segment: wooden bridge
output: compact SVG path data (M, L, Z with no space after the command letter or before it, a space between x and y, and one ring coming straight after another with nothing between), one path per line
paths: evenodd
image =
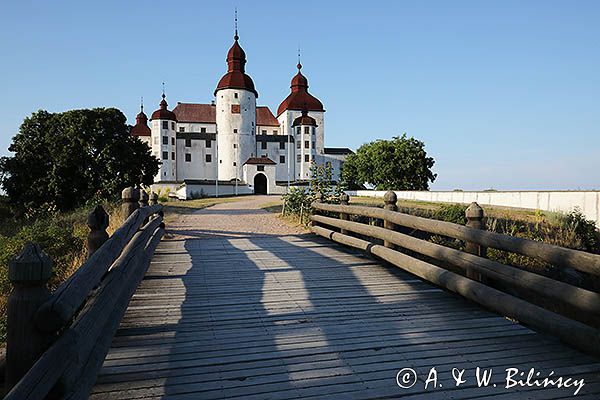
M515 272L482 257L491 239L500 248L520 243L518 251L547 258L569 256L560 260L570 266L586 261L583 269L593 270L599 265L597 256L556 248L486 236L490 232L476 232L477 211L471 219L471 229L450 224L435 225L394 211L389 198L387 210L316 204L312 230L319 235L298 232L257 207L266 199L249 197L237 202L225 203L179 218L159 244L116 332L110 332L105 351L90 355L83 353L75 364L91 370L73 381L44 364L54 344L6 396L13 399L36 398L151 399L364 399L387 398L420 399L560 399L565 398L600 399L600 363L598 359L598 332L595 328L517 298L518 289L532 289L557 302L594 316L600 307L598 294L559 282ZM401 230L402 225L419 229L427 228L466 239L468 253L429 247L421 242L419 249L431 259L427 262L394 250L398 245L410 250L414 243ZM451 260L468 270L463 275L435 266L435 259ZM501 283L512 282L515 291L508 295L494 288L490 277ZM352 215L380 219L383 223L368 224L352 221ZM524 382L507 388L507 370L511 367L519 370L511 379ZM492 372L490 382L478 384L476 370ZM550 376L555 382L545 388L535 384ZM143 219L158 211L154 208L137 217ZM162 235L156 219L152 231ZM531 369L534 375L526 382Z

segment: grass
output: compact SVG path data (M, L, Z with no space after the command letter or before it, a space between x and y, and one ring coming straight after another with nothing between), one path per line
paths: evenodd
M262 204L260 208L272 213L276 213L278 218L282 221L289 226L294 227L300 227L307 231L306 225L302 224L299 216L293 215L292 214L284 215L282 214L283 208L283 202L281 198L277 198L279 199L268 203Z

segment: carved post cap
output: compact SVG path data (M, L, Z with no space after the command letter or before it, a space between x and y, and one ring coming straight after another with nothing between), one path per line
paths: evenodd
M128 187L124 189L123 190L121 196L123 201L134 202L138 200L139 196L139 190L134 187Z
M102 205L97 205L93 211L88 215L87 222L88 227L92 230L104 230L108 227L109 223L109 216L104 209Z
M397 202L397 196L395 192L390 190L386 192L383 197L385 204L391 204L395 205Z
M14 283L43 282L47 281L52 276L52 260L44 253L39 245L33 242L27 242L23 249L14 259L9 262L9 280Z
M149 203L150 205L154 205L158 204L158 194L154 192L151 192L149 196Z
M484 216L484 212L482 208L476 202L472 202L466 210L465 215L468 220L479 220L483 218Z
M340 195L340 204L344 205L348 205L350 197L347 193L342 192Z
M139 201L140 207L143 207L148 206L149 197L148 193L144 190L139 190Z

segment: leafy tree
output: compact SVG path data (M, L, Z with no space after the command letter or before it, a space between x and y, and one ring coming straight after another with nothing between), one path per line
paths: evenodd
M437 176L431 169L435 162L433 158L427 156L423 142L411 137L409 139L405 134L400 137L394 137L390 140L378 140L362 145L355 154L349 155L342 167L342 181L346 187L351 189L360 187L365 183L373 184L378 190L429 190L429 182L433 182Z
M94 108L55 113L40 110L24 120L9 149L14 153L14 157L1 157L0 162L0 183L13 203L20 211L61 210L71 210L93 199L107 199L116 197L124 187L141 183L149 185L158 171L159 161L152 155L147 145L129 134L130 129L122 112L114 108Z

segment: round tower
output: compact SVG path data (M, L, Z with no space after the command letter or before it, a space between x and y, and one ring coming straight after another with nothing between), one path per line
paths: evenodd
M228 72L221 78L215 91L218 157L218 180L225 180L242 179L242 166L249 158L255 156L256 142L255 132L256 116L256 100L258 96L251 78L245 72L246 55L238 42L239 38L236 30L233 46L229 50L227 57Z
M164 92L160 104L160 108L151 114L152 128L152 151L161 162L157 176L155 178L155 182L168 181L176 182L176 116L172 111L168 110L168 106Z
M320 100L308 92L308 79L301 73L302 65L298 61L297 68L297 73L292 79L290 88L291 92L281 103L278 108L277 114L277 118L281 125L283 132L293 136L292 127L293 121L301 115L302 111L306 109L309 115L314 118L317 124L315 139L315 146L316 154L320 155L324 154L324 107Z
M296 168L297 174L296 179L305 180L310 178L310 170L311 164L315 159L317 153L316 144L316 133L317 125L316 120L308 115L308 109L305 107L302 111L301 115L294 120L292 124L292 130L294 131L296 143L299 143L299 149L297 146L296 155Z

